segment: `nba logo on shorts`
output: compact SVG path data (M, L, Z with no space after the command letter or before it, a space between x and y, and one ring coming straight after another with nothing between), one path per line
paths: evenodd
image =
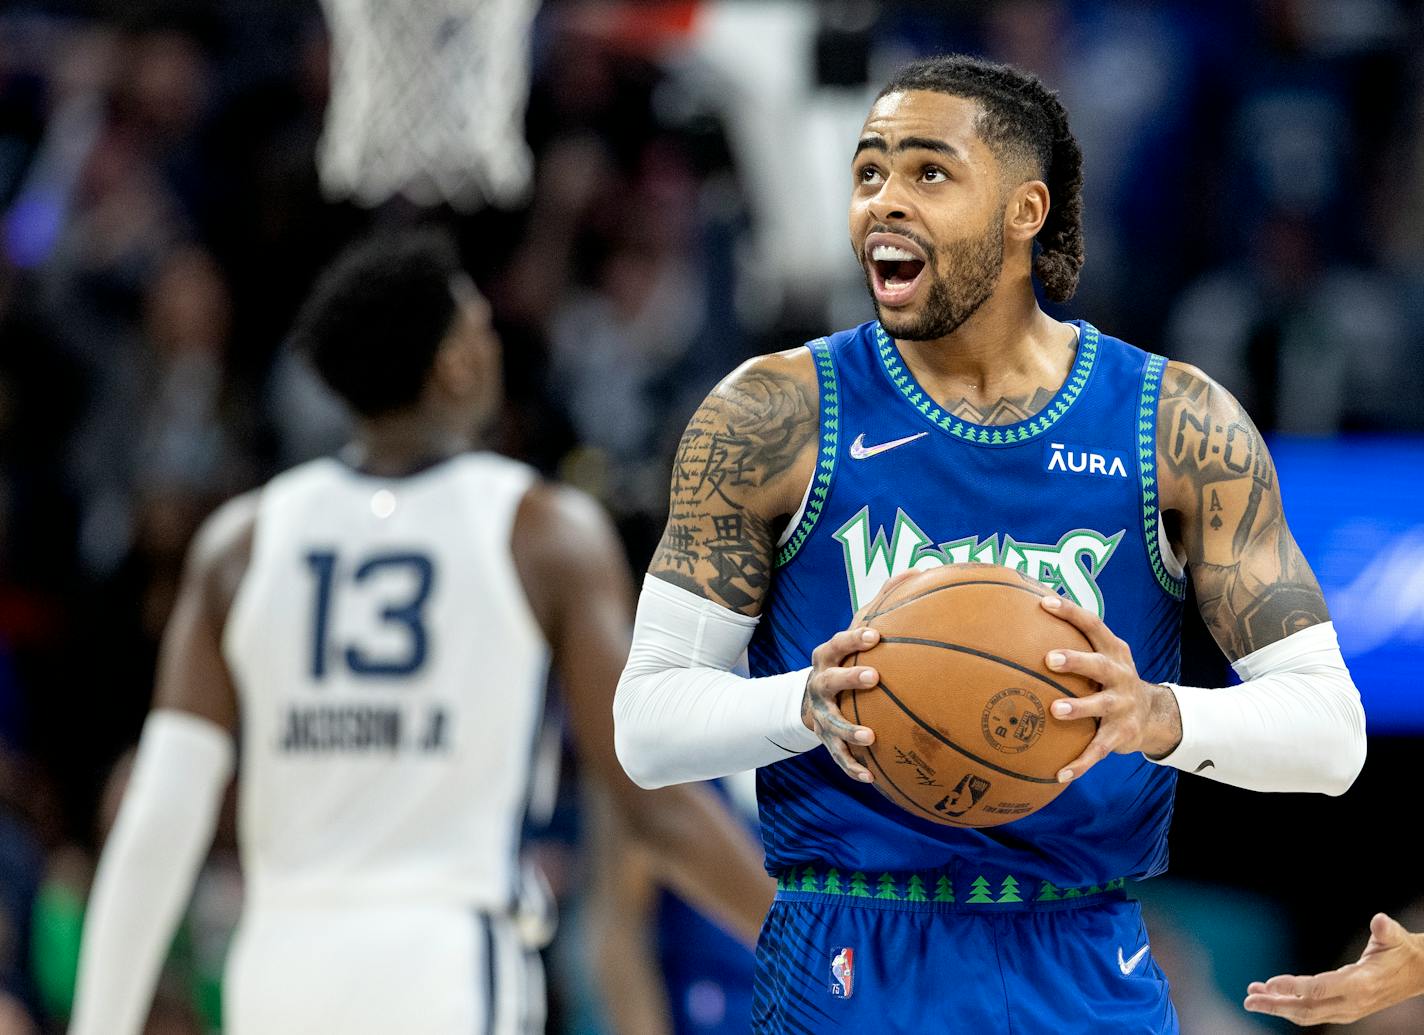
M853 994L854 982L854 949L846 947L839 950L833 954L830 967L833 980L830 989L832 997L837 998L849 999Z

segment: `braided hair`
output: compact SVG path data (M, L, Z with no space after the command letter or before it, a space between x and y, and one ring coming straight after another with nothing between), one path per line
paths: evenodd
M983 109L976 125L980 136L999 158L1027 160L1047 185L1051 199L1050 212L1036 238L1039 248L1032 267L1049 299L1063 303L1073 296L1084 259L1082 223L1082 153L1069 128L1067 113L1056 96L1035 76L1018 68L955 54L919 60L906 66L895 75L878 96L907 91L929 91L977 100Z

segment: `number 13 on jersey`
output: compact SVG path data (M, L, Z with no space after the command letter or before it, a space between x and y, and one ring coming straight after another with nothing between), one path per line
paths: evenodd
M378 553L367 556L352 567L342 564L336 551L312 551L304 558L314 578L311 674L316 681L324 680L333 664L343 665L353 676L365 678L392 678L412 676L424 666L430 644L423 610L435 585L435 568L429 556L415 551ZM362 598L375 597L373 617L383 640L379 646L354 642L332 645L332 615L338 597L359 591Z

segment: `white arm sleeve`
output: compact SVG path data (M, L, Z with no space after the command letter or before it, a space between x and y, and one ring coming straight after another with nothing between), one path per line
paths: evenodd
M1359 694L1343 661L1332 622L1304 629L1237 660L1232 666L1243 681L1238 687L1207 689L1172 685L1181 715L1182 741L1170 755L1152 761L1254 791L1345 793L1362 768L1366 752L1365 719Z
M801 703L810 668L754 680L730 672L750 641L758 619L736 613L649 574L641 592L630 656L618 685L614 706L616 752L632 781L646 788L717 778L775 762L818 746L821 740L801 721Z
M70 1035L138 1035L144 1026L159 973L181 914L213 836L224 792L234 767L234 747L231 735L210 721L180 711L157 710L147 718L129 783L115 824L103 851L86 914Z

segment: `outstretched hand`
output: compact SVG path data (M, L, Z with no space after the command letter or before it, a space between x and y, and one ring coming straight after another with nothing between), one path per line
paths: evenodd
M1060 699L1051 706L1052 715L1061 719L1097 718L1099 722L1098 732L1079 757L1062 768L1057 777L1061 784L1078 778L1110 753L1142 752L1152 757L1163 757L1175 749L1181 738L1180 715L1171 688L1145 682L1139 677L1129 646L1112 632L1100 617L1054 593L1041 598L1043 608L1078 629L1088 639L1093 651L1055 650L1048 653L1044 662L1052 671L1077 673L1101 685L1101 691L1078 699Z
M1412 934L1383 912L1372 918L1370 940L1359 961L1333 971L1312 976L1279 975L1264 982L1251 982L1243 1007L1249 1011L1279 1016L1301 1026L1351 1022L1424 993L1424 935Z

